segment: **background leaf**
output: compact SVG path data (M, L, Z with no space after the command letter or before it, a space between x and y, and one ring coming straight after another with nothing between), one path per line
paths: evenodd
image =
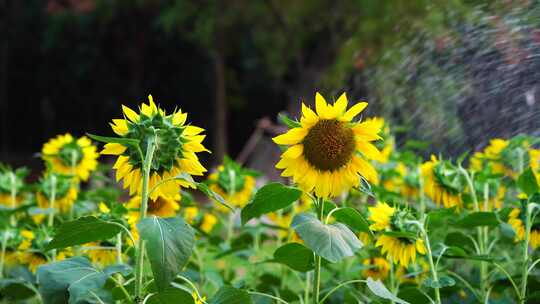
M192 228L179 217L169 218L161 218L154 216L150 216L140 221L137 226L140 235L146 243L146 250L151 266L157 288L159 292L164 292L171 282L182 270L192 253L192 249L194 244L194 233Z
M222 286L214 296L207 304L253 304L253 301L250 295L245 291L228 286Z
M270 212L273 212L288 206L300 198L302 191L296 188L286 186L280 183L271 183L264 186L257 191L252 202L244 207L241 213L242 224L246 223L251 219Z
M529 168L523 172L519 177L517 183L518 186L521 190L522 191L529 196L539 191L539 187L535 176L531 168Z
M297 243L289 243L284 245L277 249L274 253L274 261L279 263L284 264L297 271L306 272L314 269L314 260L313 251L301 244Z
M384 285L380 280L374 280L370 277L368 277L367 280L367 287L376 295L380 297L394 302L400 304L409 304L409 303L399 298L391 293Z
M345 224L349 227L356 232L364 232L371 233L369 228L369 224L367 221L355 208L346 207L338 210L333 213L333 215L336 219L338 221Z
M292 223L292 227L304 241L307 247L314 251L318 255L329 261L334 263L339 261L346 257L352 256L364 245L348 227L340 223L335 223L330 225L326 225L322 223L311 214L302 213L295 216Z
M462 219L456 222L456 224L462 227L469 228L480 226L496 226L500 224L495 213L491 212L475 212L469 214Z
M78 219L61 224L59 228L57 229L55 237L46 245L46 250L63 248L95 241L106 240L115 236L123 229L119 226L99 219L94 216L85 216Z

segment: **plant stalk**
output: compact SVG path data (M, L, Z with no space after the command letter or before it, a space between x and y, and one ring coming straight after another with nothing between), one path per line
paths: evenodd
M143 167L142 169L143 173L140 213L140 221L144 219L147 213L148 195L148 186L151 166L154 153L155 149L155 144L151 139L148 142L146 154L144 158ZM136 255L135 280L135 295L136 299L141 299L142 294L143 278L144 256L145 248L145 244L143 238L139 236L139 238Z
M313 302L314 304L318 304L319 302L320 291L321 269L321 258L319 255L315 254L315 265L313 281ZM324 199L318 198L317 201L317 211L318 219L322 222L323 222L324 212Z
M436 268L433 261L433 257L429 238L426 231L424 227L426 221L424 217L423 223L420 225L421 231L424 237L424 240L427 252L428 259L432 276L432 278L434 282L438 282L438 276ZM434 288L435 296L436 300L435 298L437 304L441 304L442 302L441 303L440 291L438 287Z
M525 304L526 302L527 285L528 277L529 247L531 224L531 212L527 204L526 213L525 234L525 238L523 244L523 249L522 272L522 277L520 294L520 303Z

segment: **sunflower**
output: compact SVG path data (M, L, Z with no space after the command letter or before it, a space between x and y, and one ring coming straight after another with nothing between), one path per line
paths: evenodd
M6 166L0 165L0 205L7 207L14 208L18 206L23 202L25 198L23 193L23 189L25 185L24 179L29 172L24 168L20 168L16 170L13 170ZM14 192L15 196L13 201L12 195L12 191Z
M202 296L204 297L199 298L198 294L194 291L193 293L192 291L192 295L194 302L194 304L201 304L206 303L206 296Z
M362 264L367 267L362 272L363 277L370 277L376 279L384 280L388 275L390 268L390 263L386 259L379 257L372 257L364 260Z
M367 102L359 102L347 110L348 101L344 92L333 105L328 104L322 96L317 92L315 97L316 113L302 103L302 116L297 126L291 129L286 133L273 138L273 141L279 145L288 146L287 150L281 155L280 161L276 164L276 168L283 169L282 176L289 177L306 192L314 192L317 197L324 198L334 197L359 185L361 177L374 184L378 182L377 173L369 161L381 159L381 153L371 142L381 139L379 135L381 125L372 121L354 122L353 118L363 111L367 106Z
M394 262L406 267L411 263L415 263L417 252L422 255L426 254L426 249L423 240L419 238L403 237L384 234L378 237L375 246L381 248L381 253ZM411 227L406 224L402 219L406 219L411 216L405 211L401 211L384 203L379 203L374 207L369 207L369 220L373 223L369 228L375 231L396 232L410 232Z
M83 181L88 180L90 173L96 169L98 164L97 159L99 155L96 151L96 147L92 145L91 140L84 136L77 139L68 133L63 135L59 135L43 145L42 152L42 158L51 165L51 171L66 175L72 175Z
M42 253L30 251L26 251L28 252L20 252L18 256L19 263L23 265L26 265L32 273L36 272L38 267L46 263L47 263L47 259Z
M525 239L525 230L524 219L521 215L521 208L513 208L511 212L509 213L508 218L508 222L512 227L515 233L515 242L521 241ZM529 237L529 241L530 245L533 249L540 247L540 228L533 226L530 233Z
M102 243L94 242L85 244L85 247L90 247L84 250L86 254L92 262L93 264L97 265L102 268L115 264L117 261L117 256L115 248L110 248L111 244L106 242Z
M32 242L35 238L35 236L33 232L28 230L22 230L20 233L23 238L22 242L21 242L17 248L19 250L24 251L30 249L32 246Z
M37 203L40 208L46 209L51 207L51 202L54 192L54 208L58 210L62 213L67 213L72 207L74 202L77 198L78 192L74 186L70 177L60 175L53 173L49 173L40 180L39 187L36 195ZM35 217L42 218L42 214Z
M428 277L429 271L429 266L427 262L423 259L418 259L417 263L413 263L405 267L399 267L396 271L396 276L401 283L409 283L420 284Z
M454 207L461 208L463 204L460 193L463 187L460 173L447 161L439 161L436 157L432 155L430 160L421 165L421 173L424 183L424 193L434 202L439 205L441 204L446 208L450 208Z
M228 158L225 158L223 165L219 166L216 171L209 176L208 181L210 189L222 196L227 202L234 206L241 208L245 206L250 200L254 191L256 183L256 180L251 171L246 170L236 163ZM218 204L220 210L225 211L230 210L223 205Z
M182 173L199 176L204 174L206 170L200 163L196 153L205 151L210 152L201 143L205 137L202 133L204 129L190 125L186 125L187 113L183 113L179 110L167 116L164 110L157 107L150 94L148 105L143 103L138 114L126 106L122 106L125 119L113 119L111 126L115 133L124 139L134 139L139 141L139 145L134 145L115 143L107 143L100 154L117 155L118 157L113 167L116 171L116 177L117 181L123 180L124 189L129 188L130 195L140 195L142 190L142 155L145 155L148 147L147 143L152 140L156 146L152 161L149 182L149 189L152 189L155 185L160 184L158 188L150 194L150 198L154 200L160 197L174 198L180 194L180 186L193 187L192 183L174 178Z
M160 196L153 199L148 200L147 210L148 214L157 216L165 218L170 217L174 217L180 208L178 201L170 198ZM140 214L141 196L135 196L125 205L128 210L127 216L126 214L128 224L131 228L131 232L136 241L139 237L138 230L136 229L136 225L140 218ZM179 194L176 198L179 199Z
M382 117L374 117L366 119L366 123L371 123L377 128L381 130L380 136L382 137L382 141L376 141L375 146L381 151L381 155L379 159L376 159L377 162L381 164L386 164L390 161L390 157L394 151L395 147L394 139L390 133L390 129L388 125Z
M199 211L198 207L194 206L189 206L191 207L182 208L183 210L183 217L185 221L191 225L194 223L196 218L199 213Z

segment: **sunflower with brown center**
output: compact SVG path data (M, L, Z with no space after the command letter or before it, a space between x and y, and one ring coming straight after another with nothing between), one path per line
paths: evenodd
M372 183L378 183L378 175L368 160L376 160L381 158L381 152L371 143L380 139L381 124L373 121L357 122L352 120L367 107L367 102L359 102L347 110L348 101L345 93L340 96L334 104L328 104L321 94L316 93L315 99L316 107L316 113L302 103L302 117L296 125L286 133L273 138L274 142L288 148L281 156L281 160L276 164L276 168L283 169L282 176L289 177L306 192L314 192L319 198L327 198L334 197L359 185L361 177Z

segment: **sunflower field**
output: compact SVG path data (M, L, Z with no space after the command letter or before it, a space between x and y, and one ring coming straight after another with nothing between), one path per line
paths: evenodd
M110 134L61 134L46 142L39 154L47 168L36 183L28 183L28 170L4 164L0 167L0 303L80 304L84 303L229 304L436 303L540 303L540 220L540 139L522 134L509 139L493 138L482 151L472 151L454 160L438 154L425 159L413 148L397 149L391 127L381 117L362 117L368 102L348 100L346 94L326 99L315 92L313 109L302 103L300 117L278 117L288 131L272 139L282 152L275 166L284 178L270 182L267 177L226 157L221 165L211 170L199 160L202 153L211 153L205 146L205 130L191 124L187 114L180 109L163 109L151 96L135 110L124 106L112 117Z

